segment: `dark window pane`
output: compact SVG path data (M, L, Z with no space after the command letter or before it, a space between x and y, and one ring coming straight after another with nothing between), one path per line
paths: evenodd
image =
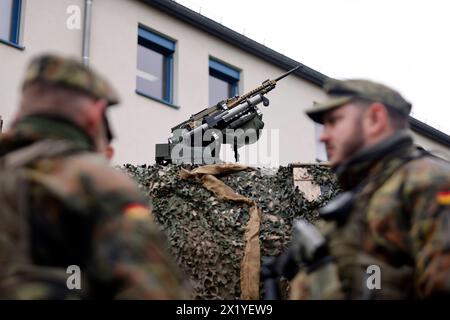
M157 52L140 45L138 45L137 72L137 90L142 93L144 93L159 99L164 99L164 62L165 58L163 54Z
M11 23L12 12L13 0L0 0L0 38L7 41L10 41Z
M210 75L209 78L209 105L211 106L215 105L222 100L226 99L230 97L232 93L231 92L232 86L227 82Z

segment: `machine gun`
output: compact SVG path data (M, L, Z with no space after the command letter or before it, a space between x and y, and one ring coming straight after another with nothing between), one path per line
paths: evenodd
M177 125L171 129L172 134L167 143L161 144L156 144L155 157L156 163L164 165L172 163L182 163L199 164L212 163L220 161L218 155L222 142L233 144L236 161L238 161L238 154L237 150L239 146L256 142L259 138L259 129L263 129L262 114L257 107L261 102L265 107L269 106L269 100L265 95L276 87L277 82L289 75L301 67L300 65L273 80L267 79L258 87L246 93L241 96L237 96L221 101L214 106L205 109L193 115L187 120ZM256 136L253 140L247 136L242 137L235 134L229 134L238 129L253 129ZM209 130L209 134L205 134Z

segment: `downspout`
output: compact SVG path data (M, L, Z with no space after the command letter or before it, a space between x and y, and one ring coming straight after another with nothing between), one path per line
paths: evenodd
M89 66L90 52L90 46L91 26L92 4L93 0L85 0L84 17L83 39L82 42L82 61L83 65L88 66Z

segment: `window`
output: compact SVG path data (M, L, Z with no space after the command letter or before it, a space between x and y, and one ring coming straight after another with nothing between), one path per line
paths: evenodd
M10 43L17 44L19 43L19 34L20 22L22 0L0 0L0 39Z
M138 34L137 72L136 87L136 91L140 94L164 102L171 104L173 103L173 95L172 91L173 85L173 55L175 51L175 43L171 40L141 27L139 27Z
M240 76L239 71L213 59L209 59L209 105L212 106L223 100L234 96L238 94L238 84Z

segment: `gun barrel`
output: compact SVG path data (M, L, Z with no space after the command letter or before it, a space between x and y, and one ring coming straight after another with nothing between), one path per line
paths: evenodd
M227 122L231 121L232 117L233 118L240 113L245 111L251 107L251 106L255 106L262 102L263 100L262 96L261 95L257 95L250 98L246 101L242 103L234 108L223 113L218 116Z
M300 65L298 65L298 66L294 68L282 75L275 79L274 81L277 82L282 79L286 77L292 73L294 72L302 66Z

